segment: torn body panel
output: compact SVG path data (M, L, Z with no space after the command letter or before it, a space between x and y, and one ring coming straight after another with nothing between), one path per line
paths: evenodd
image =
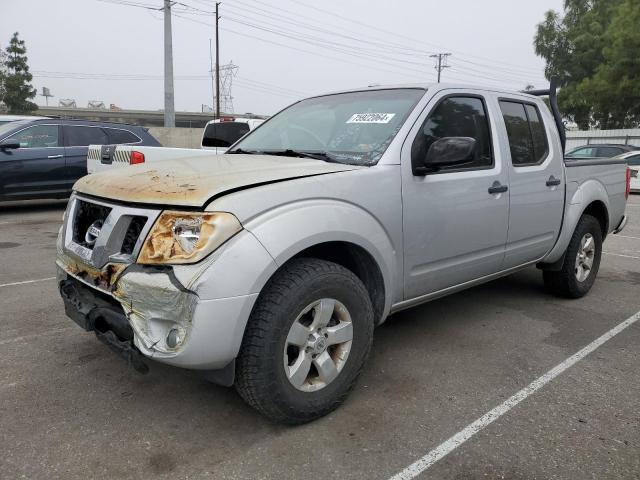
M197 295L181 286L177 286L167 271L155 271L151 268L145 269L140 268L134 271L127 271L118 282L116 287L113 291L113 297L120 302L135 333L137 343L143 345L146 351L154 352L173 353L179 351L191 334L191 327L193 315L198 299ZM167 343L168 334L173 329L179 330L181 342L173 345Z
M119 277L127 266L125 263L108 263L102 268L97 268L77 260L58 249L57 259L56 264L67 273L87 284L107 293L111 292L112 289Z

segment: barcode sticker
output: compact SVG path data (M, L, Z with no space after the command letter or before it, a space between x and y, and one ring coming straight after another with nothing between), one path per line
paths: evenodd
M351 116L345 123L368 123L385 124L390 122L395 115L395 113L358 113Z

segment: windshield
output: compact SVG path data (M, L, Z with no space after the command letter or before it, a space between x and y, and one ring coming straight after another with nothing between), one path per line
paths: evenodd
M30 123L30 120L20 120L16 121L8 121L10 122L0 124L0 139L4 137L8 133L12 131L17 129L17 128Z
M422 89L388 89L345 93L312 98L301 101L287 108L250 133L236 144L231 152L248 153L293 152L323 154L328 160L357 165L373 165L377 163L418 101L426 91Z

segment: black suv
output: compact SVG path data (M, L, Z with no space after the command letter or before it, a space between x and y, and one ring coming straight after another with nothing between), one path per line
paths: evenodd
M87 153L89 144L131 144L151 146L162 146L144 127L125 124L46 118L41 119L16 121L0 125L0 201L46 198L64 198L68 197L76 180L87 174Z

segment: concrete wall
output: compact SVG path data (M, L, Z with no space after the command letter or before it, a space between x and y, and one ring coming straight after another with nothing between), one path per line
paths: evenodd
M599 130L577 131L567 131L567 151L588 144L601 144L605 143L622 144L626 144L640 146L640 129L622 129L618 130Z
M189 148L200 148L203 128L176 128L154 127L150 127L149 131L164 147Z

